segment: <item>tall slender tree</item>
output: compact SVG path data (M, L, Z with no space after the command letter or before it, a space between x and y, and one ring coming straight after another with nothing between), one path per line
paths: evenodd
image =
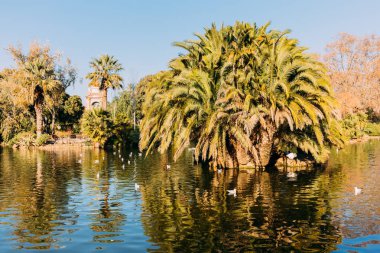
M101 92L102 90L102 105L103 109L106 109L107 99L107 90L110 88L115 89L122 88L123 79L119 74L123 69L122 65L112 56L106 55L101 55L98 59L93 59L90 63L90 67L94 70L85 77L90 80L89 86L98 87Z

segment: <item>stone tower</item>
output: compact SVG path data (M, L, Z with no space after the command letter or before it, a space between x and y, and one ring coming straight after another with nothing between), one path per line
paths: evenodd
M98 87L90 86L88 90L88 93L86 97L87 102L86 105L86 109L101 108L105 110L106 108L106 101L104 101L103 96L103 94L101 94L105 91L98 90L100 89Z

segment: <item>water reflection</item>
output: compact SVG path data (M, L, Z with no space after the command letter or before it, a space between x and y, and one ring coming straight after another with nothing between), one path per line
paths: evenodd
M138 156L136 151L125 150L119 153L88 149L70 149L57 151L16 150L0 149L0 252L9 252L19 249L59 249L64 252L102 250L109 252L260 252L265 251L294 252L329 252L335 250L346 252L362 248L378 250L380 245L379 228L380 207L378 201L380 194L376 183L380 178L380 141L372 141L364 144L352 145L341 151L333 153L327 167L305 171L299 171L296 178L288 178L285 172L270 172L231 170L220 173L212 172L193 165L191 151L187 152L177 163L173 163L170 154L161 156L154 154L146 158ZM363 193L357 196L353 194L353 186L364 187ZM237 197L227 194L227 189L237 188ZM139 191L135 191L134 182L141 186ZM168 162L172 168L166 169Z

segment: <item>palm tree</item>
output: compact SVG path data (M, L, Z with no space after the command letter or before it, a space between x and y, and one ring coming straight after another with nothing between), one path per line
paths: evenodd
M58 56L50 55L50 49L37 44L32 46L28 55L24 55L20 49L11 47L9 50L19 68L13 71L13 80L20 85L22 89L19 89L18 96L21 100L27 104L32 104L36 115L36 132L38 138L43 132L43 108L46 98L56 93L61 91L61 83L57 78L55 71L55 62Z
M298 148L321 162L326 153L326 146L341 143L341 137L336 129L334 110L336 103L323 66L304 52L306 48L298 47L298 41L287 37L288 32L267 31L269 24L259 27L245 23L237 23L233 26L223 27L219 30L214 25L202 35L197 35L198 40L175 43L186 50L187 54L182 55L170 62L170 70L156 75L148 86L146 99L143 108L144 117L141 124L141 135L140 148L150 150L158 145L159 152L165 152L171 144L175 150L175 160L191 142L196 144L195 154L196 159L209 162L215 167L237 167L242 165L263 167L268 165L271 156L287 149Z
M110 88L115 89L122 88L123 78L119 74L120 71L123 70L122 65L112 56L106 55L102 55L97 59L93 59L90 63L90 67L94 70L85 77L90 80L89 86L98 87L102 92L102 108L106 110L107 98L107 90Z

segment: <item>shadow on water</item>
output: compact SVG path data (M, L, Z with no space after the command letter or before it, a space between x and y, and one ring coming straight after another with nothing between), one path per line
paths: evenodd
M31 250L48 249L58 249L63 252L103 250L107 252L321 252L348 252L363 249L380 251L379 195L380 141L371 141L363 144L350 145L338 152L333 152L326 168L298 171L296 178L289 178L285 172L263 172L247 170L229 170L221 172L213 172L192 164L192 153L188 150L175 164L169 154L140 156L137 150L110 151L70 149L58 151L47 151L0 149L0 252L12 252L22 248ZM353 186L363 187L363 194L354 196ZM227 189L237 189L236 196L227 194ZM136 192L134 183L141 186ZM171 164L170 170L165 166Z

